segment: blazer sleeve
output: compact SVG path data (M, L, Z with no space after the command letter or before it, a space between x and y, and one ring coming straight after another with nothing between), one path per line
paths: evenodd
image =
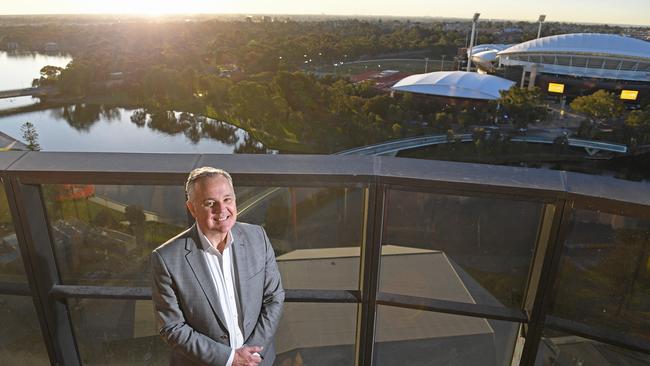
M249 346L261 346L265 348L261 353L263 357L268 349L269 349L278 326L282 313L283 304L285 296L284 290L282 286L280 273L276 261L274 251L266 233L262 227L258 227L264 240L265 260L265 276L263 293L262 306L259 317L255 326L249 337L244 343Z
M172 278L162 256L155 250L152 254L152 273L153 277L152 290L152 297L157 327L163 340L172 348L173 352L178 352L190 359L208 365L226 365L232 350L229 346L219 343L192 328L185 320L182 310L180 309Z

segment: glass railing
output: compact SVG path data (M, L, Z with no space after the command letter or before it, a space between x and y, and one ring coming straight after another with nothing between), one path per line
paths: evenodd
M42 334L29 287L17 236L15 232L8 201L5 193L4 186L0 186L0 283L4 286L4 291L0 291L0 340L0 359L2 364L11 365L48 365L49 361Z
M583 357L627 357L644 365L650 352L648 305L650 270L650 186L646 184L553 171L379 157L35 153L0 155L5 192L0 198L0 319L6 327L0 334L0 364L123 365L165 364L170 352L156 331L151 301L149 256L152 250L193 223L184 207L183 181L190 169L208 164L229 170L234 177L240 221L263 225L272 243L287 294L284 314L276 335L277 365L440 365L576 365L576 351Z

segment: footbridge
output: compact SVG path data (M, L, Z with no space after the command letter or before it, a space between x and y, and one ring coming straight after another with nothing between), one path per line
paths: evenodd
M450 141L447 135L432 135L394 140L347 150L337 153L339 155L369 155L392 156L396 155L399 151L404 150L449 143L454 141L469 142L473 142L473 135L469 133L464 134L456 134L453 141ZM628 148L626 145L606 142L573 138L567 138L568 145L572 147L583 148L591 157L601 152L609 152L621 154L628 154ZM525 136L512 136L509 141L518 142L536 143L547 144L553 144L556 137L544 135L529 135Z
M56 88L52 86L40 86L38 87L33 87L20 89L16 89L0 91L0 99L12 98L16 97L27 96L45 96L54 92Z

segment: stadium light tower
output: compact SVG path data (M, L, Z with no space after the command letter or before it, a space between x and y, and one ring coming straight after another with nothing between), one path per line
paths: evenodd
M538 32L537 37L539 39L541 35L542 25L545 20L546 16L547 15L540 15L538 20L539 24Z
M466 71L469 72L471 68L472 49L474 45L474 41L476 28L477 23L480 16L480 13L474 13L472 23L472 27L468 52L468 56L467 67Z

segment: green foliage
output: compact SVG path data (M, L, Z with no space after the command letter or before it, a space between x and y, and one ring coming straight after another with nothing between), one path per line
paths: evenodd
M577 112L585 115L594 123L604 123L610 120L621 116L624 111L624 104L612 93L604 90L600 90L588 96L578 97L571 102L570 105L573 110Z
M27 142L27 146L29 150L36 151L40 151L40 145L38 141L39 136L33 124L29 122L25 122L20 128L22 133L23 139Z
M635 144L650 144L650 107L646 106L644 110L636 110L629 113L625 120L625 126L632 130L632 134L636 137L632 137Z
M519 88L515 86L506 91L500 91L501 97L496 101L492 102L492 105L496 104L500 106L500 110L504 118L507 114L507 119L513 125L518 128L526 128L529 123L546 120L548 113L543 103L540 90L537 88L530 90Z

